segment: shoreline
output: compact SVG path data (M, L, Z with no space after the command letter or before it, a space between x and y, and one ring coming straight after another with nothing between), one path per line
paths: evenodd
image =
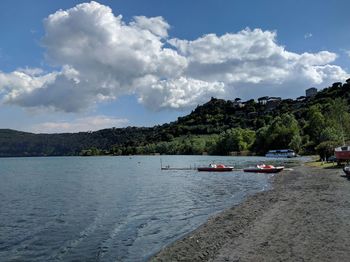
M331 261L335 259L346 261L350 261L350 252L347 243L350 238L350 201L345 197L350 195L350 183L343 175L341 169L324 169L306 166L303 164L292 171L279 173L272 178L272 188L248 197L245 201L210 218L207 222L184 237L159 251L148 261L279 261L283 260L296 261L312 260L317 261Z

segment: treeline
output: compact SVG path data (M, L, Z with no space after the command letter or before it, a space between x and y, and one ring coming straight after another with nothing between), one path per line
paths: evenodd
M177 121L153 127L134 127L105 129L94 132L87 132L56 134L34 134L5 129L0 130L0 156L56 156L79 155L119 155L142 154L210 154L226 155L235 152L244 152L249 151L253 154L264 154L271 149L291 148L300 154L308 154L319 153L323 158L331 154L335 146L343 144L350 139L349 129L350 78L344 83L338 82L318 92L315 96L309 97L302 96L295 99L282 99L278 97L262 97L256 100L243 101L239 98L232 100L225 100L213 98L205 104L198 106L187 116L179 117Z
M96 148L94 155L98 151L105 151L110 149L112 145L118 144L121 145L135 146L143 143L146 141L157 141L163 138L159 137L158 127L150 128L144 128L128 127L126 128L115 128L105 129L94 132L65 133L59 134L35 134L29 133L6 129L0 129L0 157L29 156L64 156L79 155L83 149Z
M234 151L247 151L255 141L255 132L249 129L233 128L234 129L229 129L220 134L206 135L199 136L189 135L176 138L170 141L163 141L156 143L150 143L146 145L133 147L131 146L113 146L109 151L93 148L81 151L81 155L85 156L98 155L129 155L138 154L136 155L145 154L169 154L174 155L178 154L185 155L201 154L222 155L227 155Z
M115 145L108 151L103 151L95 149L91 149L82 151L82 155L103 155L107 154L114 155L145 154L201 154L224 155L236 154L240 152L250 152L250 154L264 154L269 150L291 148L297 153L302 154L310 154L317 153L323 158L328 157L333 154L334 148L344 143L350 136L350 117L346 100L338 98L326 105L314 104L307 111L305 117L298 121L294 115L289 113L285 113L274 118L268 123L255 131L251 129L231 128L224 131L219 134L207 135L188 135L175 138L170 141L163 141L156 143L151 143L140 146L121 146Z

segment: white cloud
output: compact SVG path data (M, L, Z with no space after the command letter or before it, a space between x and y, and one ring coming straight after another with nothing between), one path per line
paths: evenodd
M105 128L118 127L125 127L128 123L128 119L121 119L100 115L98 116L94 116L79 118L69 122L68 121L54 122L47 122L34 125L30 128L30 131L36 133L66 133L84 131L93 131L100 130Z
M9 73L5 73L0 71L0 93L5 97L5 101L11 100L19 95L24 93L29 94L34 90L42 87L46 83L53 83L57 74L56 72L40 75L35 74L39 71L34 69L32 70L23 70L19 69L19 70Z
M314 53L304 53L299 56L298 57L298 63L302 65L311 66L315 66L328 64L334 61L337 57L338 56L334 53L333 53L326 51L320 51L322 52Z
M206 101L212 96L230 98L237 96L244 98L256 97L262 95L297 96L302 95L309 86L323 87L335 81L342 81L350 76L339 66L333 64L338 56L334 53L326 51L300 54L288 51L285 47L278 44L276 32L248 28L236 33L228 33L224 35L208 34L192 41L174 38L168 39L170 25L161 17L148 18L143 16L136 16L127 24L120 15L116 16L109 7L93 2L78 5L68 10L59 10L44 20L45 32L43 39L47 61L63 69L57 72L46 73L37 69L24 69L9 73L0 73L0 91L5 102L25 107L41 107L70 112L82 111L94 106L101 101L116 99L122 95L133 94L137 96L139 102L152 109L172 108L179 109L194 106Z
M140 95L139 102L148 105L154 109L165 108L181 108L191 106L196 106L197 104L206 102L207 97L220 95L224 95L225 91L223 82L209 82L181 77L177 79L159 81L151 85L151 87L143 91Z
M246 29L235 34L231 33L228 33L220 37L214 34L209 34L197 39L193 41L174 39L168 41L177 48L181 54L187 57L192 62L197 62L203 64L220 64L228 61L266 59L276 53L280 53L284 51L283 47L276 45L275 40L276 36L276 32L264 31L257 29L254 30Z
M252 30L246 29L234 34L226 34L222 36L217 36L213 34L207 35L193 41L174 39L169 40L169 43L173 45L182 55L188 59L189 63L186 73L193 78L211 82L219 80L225 84L225 90L227 94L242 96L246 98L255 97L262 95L275 95L284 96L288 95L294 97L303 94L305 89L312 85L320 86L329 84L332 81L343 81L348 75L341 67L329 64L335 61L337 55L327 51L323 51L316 53L305 53L299 54L287 51L283 46L278 45L276 40L277 32L263 31L259 29Z
M167 32L170 26L168 24L162 17L158 17L148 18L144 16L138 16L134 17L135 22L130 24L141 29L145 29L160 37L164 38L168 36L168 32Z

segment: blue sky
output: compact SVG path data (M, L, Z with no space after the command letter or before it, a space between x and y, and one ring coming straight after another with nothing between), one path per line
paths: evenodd
M0 108L0 127L35 132L68 132L94 130L116 126L150 126L176 120L178 116L187 114L198 104L204 103L212 96L228 99L239 97L245 99L268 95L291 97L303 95L304 90L310 86L325 87L336 81L343 81L349 76L350 48L350 17L348 13L350 1L223 1L194 0L160 1L104 1L94 2L72 1L11 1L5 0L0 2Z

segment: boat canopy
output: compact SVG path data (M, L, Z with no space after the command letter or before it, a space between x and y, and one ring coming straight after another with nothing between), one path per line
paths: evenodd
M293 153L295 152L291 149L282 149L278 150L269 150L268 153Z

